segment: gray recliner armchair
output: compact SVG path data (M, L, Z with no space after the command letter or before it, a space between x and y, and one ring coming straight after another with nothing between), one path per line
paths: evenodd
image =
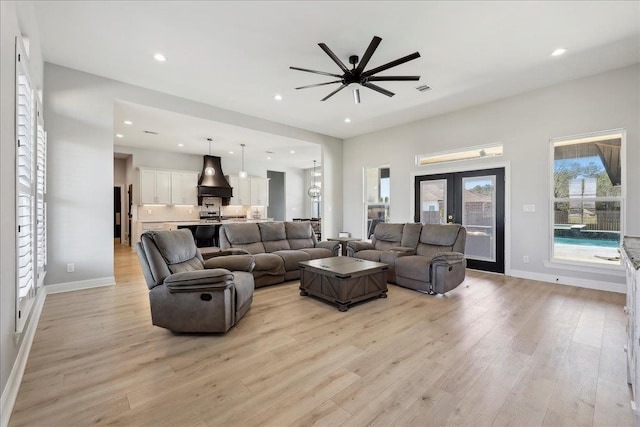
M253 267L253 258L249 256L235 255L228 256L228 266L237 271L231 271L225 268L209 268L197 249L191 232L186 229L172 231L147 231L141 235L141 241L136 244L136 249L149 290L152 324L177 332L225 332L241 319L251 306L254 288L253 276L250 272Z

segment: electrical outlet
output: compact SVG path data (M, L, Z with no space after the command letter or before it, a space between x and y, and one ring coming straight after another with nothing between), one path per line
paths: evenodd
M152 210L150 209L148 209L147 212L147 214L151 215L152 214Z
M73 263L68 263L67 266L67 271L68 273L72 273L75 272L75 264Z
M523 263L528 264L530 262L529 258L530 257L526 255L524 256L523 257Z
M192 208L191 210L190 208L188 211L189 214L192 214L193 212Z

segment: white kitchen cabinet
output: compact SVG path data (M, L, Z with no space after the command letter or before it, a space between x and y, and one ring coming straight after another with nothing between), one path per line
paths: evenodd
M627 356L627 378L628 382L632 387L632 400L631 404L636 420L636 425L640 425L640 391L637 386L640 385L640 369L638 358L640 351L640 341L638 319L638 314L640 310L640 237L625 236L623 240L622 257L623 264L625 268L627 285L626 304L624 310L627 315L627 342L625 349Z
M229 182L233 190L233 196L230 200L230 205L249 205L251 202L251 180L247 178L248 179L242 179L237 176L229 176Z
M145 169L141 169L140 174L141 183L140 188L140 204L171 204L171 173L167 171Z
M269 189L268 185L269 181L268 179L260 178L251 178L251 206L269 206Z
M171 171L171 204L176 205L198 205L197 194L197 188L198 174L194 172L183 172Z

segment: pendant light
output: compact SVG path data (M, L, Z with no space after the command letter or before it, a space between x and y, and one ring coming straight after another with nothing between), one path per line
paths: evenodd
M313 163L314 164L313 169L312 185L310 186L308 190L308 194L312 199L316 199L320 197L321 190L319 186L316 185L316 160L314 160Z
M211 176L215 175L215 168L211 167L213 166L209 166L204 168L205 175ZM211 148L212 138L207 138L207 140L209 144L209 156L211 156Z
M239 177L242 179L246 179L248 176L248 174L244 167L244 150L245 144L240 144L242 148L242 165L241 170L239 173Z

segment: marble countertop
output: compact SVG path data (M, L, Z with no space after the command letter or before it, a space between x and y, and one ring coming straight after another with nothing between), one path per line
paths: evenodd
M640 237L628 236L623 237L623 244L622 246L628 257L636 270L640 270Z

